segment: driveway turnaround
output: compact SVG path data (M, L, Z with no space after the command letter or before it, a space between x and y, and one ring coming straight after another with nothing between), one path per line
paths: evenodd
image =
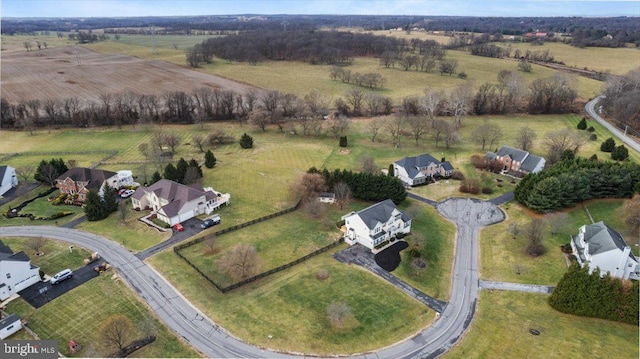
M490 281L480 280L479 285L481 289L499 290L516 291L532 293L542 293L549 294L553 292L554 286L548 286L528 284L501 282Z
M256 358L261 357L276 358L301 357L266 350L249 345L230 335L198 310L158 273L121 245L98 235L73 229L45 226L24 226L20 227L2 227L0 237L42 237L56 239L84 247L93 252L97 252L117 270L120 276L149 306L167 326L207 357L224 358ZM478 234L480 227L504 220L504 214L495 204L473 199L451 199L435 204L438 211L458 226L456 241L451 294L449 302L434 323L417 335L375 352L351 356L359 359L374 358L434 358L444 353L455 345L468 327L474 315L478 293Z

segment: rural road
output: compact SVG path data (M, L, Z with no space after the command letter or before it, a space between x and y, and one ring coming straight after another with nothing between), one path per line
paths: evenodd
M226 358L247 358L270 357L286 358L294 356L261 349L243 342L231 336L197 309L157 272L122 246L98 235L73 229L47 226L22 226L18 227L2 227L0 237L44 237L64 241L97 252L117 269L119 275L150 307L167 326L207 357ZM358 359L377 358L434 358L444 353L457 343L469 325L475 312L478 293L478 266L479 257L478 246L479 228L502 221L505 217L504 213L492 203L474 199L450 199L435 205L439 213L457 225L454 265L450 300L441 315L427 328L415 336L378 351L349 357Z
M595 108L597 103L605 96L601 95L595 98L586 104L585 109L589 116L597 121L606 128L627 145L636 151L640 153L640 144L631 137L625 135L623 131L622 131L599 116Z

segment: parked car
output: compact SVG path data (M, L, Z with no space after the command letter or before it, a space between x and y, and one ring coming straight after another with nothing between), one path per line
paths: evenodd
M135 191L130 189L127 189L120 193L120 195L122 198L126 198L130 196L135 193Z
M184 227L181 223L178 223L173 226L173 227L175 231L179 232L184 231L185 228Z
M205 229L211 227L220 223L221 221L220 217L218 216L214 216L214 217L206 219L202 222L201 227L201 228Z
M50 283L55 285L56 284L60 283L60 282L72 277L73 273L70 269L66 269L62 271L61 271L56 274L50 279Z

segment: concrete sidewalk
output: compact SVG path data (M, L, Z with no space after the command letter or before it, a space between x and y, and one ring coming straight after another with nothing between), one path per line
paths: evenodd
M479 280L479 287L482 289L498 290L517 291L531 293L540 293L549 294L553 292L554 286L548 286L528 284L513 283Z

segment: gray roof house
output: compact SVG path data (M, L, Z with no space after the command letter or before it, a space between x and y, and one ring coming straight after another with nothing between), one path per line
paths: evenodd
M546 164L546 160L542 157L531 154L529 152L508 146L502 146L497 153L489 152L484 157L492 161L501 161L503 165L502 173L513 173L523 175L530 173L536 173L542 170Z
M0 166L0 196L2 196L10 190L18 185L18 181L15 168L8 166Z
M359 211L347 214L341 217L345 222L345 242L351 245L359 243L373 251L375 253L383 249L390 244L390 239L400 233L406 234L410 232L411 218L403 212L399 210L391 200L387 199Z
M597 223L582 226L577 235L571 237L571 246L578 262L581 266L587 264L592 272L595 268L599 268L603 275L607 272L612 276L624 279L640 279L640 267L636 258L631 252L631 248L626 243L621 235L601 221Z
M398 178L404 183L409 186L414 186L423 184L428 180L438 176L445 177L450 176L453 172L453 167L450 162L446 161L442 162L439 161L429 154L423 154L415 157L405 157L393 163L394 172L394 176Z
M190 185L185 185L165 179L161 180L147 187L142 186L137 189L135 193L131 196L134 209L151 209L157 216L157 218L165 222L171 226L180 223L200 214L209 214L220 207L223 203L228 205L230 198L230 194L225 194L215 191L210 187L204 188L198 184Z
M26 253L22 251L15 253L7 246L0 241L0 301L4 300L26 288L40 281L39 267L32 264Z

